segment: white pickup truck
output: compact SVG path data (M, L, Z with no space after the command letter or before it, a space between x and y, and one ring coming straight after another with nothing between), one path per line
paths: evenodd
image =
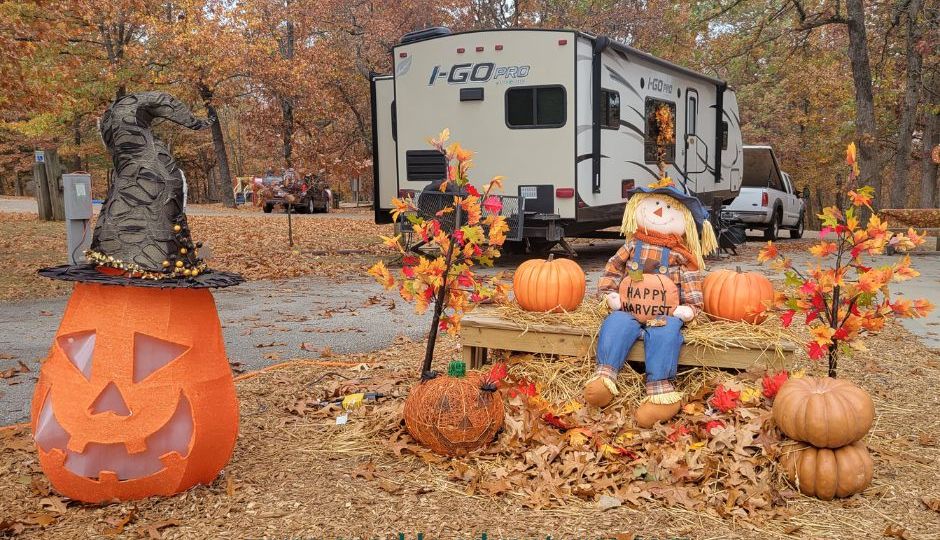
M746 229L762 229L766 240L776 240L781 229L788 229L790 238L801 238L804 231L805 200L796 190L788 174L780 170L775 154L770 146L744 146L743 178L740 191L737 197L723 206L721 216L723 221L739 225Z

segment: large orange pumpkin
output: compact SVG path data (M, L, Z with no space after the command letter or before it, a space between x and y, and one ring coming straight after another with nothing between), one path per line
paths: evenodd
M177 493L199 483L211 483L231 456L237 435L238 409L232 375L227 361L216 306L208 289L158 288L76 283L47 360L43 364L32 402L32 427L42 468L55 489L67 497L88 502L139 498Z
M874 404L868 393L851 382L845 379L802 377L788 380L780 389L774 400L773 415L776 425L790 438L824 448L839 448L861 439L869 431L874 419Z
M526 261L519 266L513 277L513 290L518 303L525 311L546 312L574 311L579 307L585 294L586 286L585 274L578 264L568 259L554 259L551 254L548 259L533 259Z
M817 448L803 445L789 451L785 450L781 458L781 466L788 479L796 484L802 493L824 500L847 497L864 490L870 485L873 475L873 462L863 442L857 441L849 445L836 449Z
M704 298L704 311L712 320L723 319L734 321L744 321L754 324L761 324L767 317L766 311L774 299L773 286L767 278L758 272L742 272L739 268L733 271L721 269L710 272L705 278L702 285Z
M491 442L504 423L504 407L502 399L495 386L487 384L482 373L470 372L464 377L440 375L432 379L421 382L412 389L404 404L403 414L407 430L413 438L436 453L452 456L464 455Z
M660 318L670 315L675 307L679 306L679 294L678 287L668 276L661 274L648 274L644 273L642 281L634 281L627 276L620 282L619 291L623 310L629 312L641 323L645 323L654 318Z

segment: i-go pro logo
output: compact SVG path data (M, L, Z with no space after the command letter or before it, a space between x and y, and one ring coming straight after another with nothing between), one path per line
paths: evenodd
M445 79L448 84L483 83L493 80L526 78L530 70L530 65L516 66L497 66L491 62L456 64L447 69L439 65L435 66L431 72L428 85L432 87L438 79Z

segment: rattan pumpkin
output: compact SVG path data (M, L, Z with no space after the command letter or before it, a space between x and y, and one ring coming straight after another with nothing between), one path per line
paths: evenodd
M792 439L805 442L821 448L839 448L861 439L871 427L874 417L874 404L868 393L851 382L845 379L802 377L788 380L780 389L773 404L773 417L780 430Z
M864 490L870 485L873 475L873 461L864 443L859 440L849 445L835 449L819 448L802 445L789 451L785 450L780 461L782 469L789 480L797 485L802 493L824 500L847 497Z
M484 375L478 372L470 372L463 376L459 376L459 369L457 375L440 375L418 383L411 391L404 404L403 414L406 427L410 435L421 444L439 454L451 456L464 455L491 442L504 423L504 404L495 386L487 382Z
M237 435L238 409L233 379L224 348L221 326L211 293L205 289L139 287L76 283L48 357L43 364L32 400L32 429L37 446L40 466L57 492L76 500L92 502L170 495L213 480L231 456Z
M585 295L586 285L585 274L578 264L568 259L554 259L552 254L548 259L533 259L526 261L519 266L513 277L513 288L516 300L521 308L527 311L544 312L574 311L579 307Z
M628 277L624 278L619 285L619 291L623 310L629 312L641 323L645 323L652 319L667 317L679 304L679 292L677 286L668 276L659 273L653 274L643 273L643 280L635 281Z
M742 272L738 267L735 271L722 269L710 272L703 281L704 311L712 320L723 319L734 321L744 321L754 324L761 324L767 317L766 311L775 298L772 285L766 277L757 272Z

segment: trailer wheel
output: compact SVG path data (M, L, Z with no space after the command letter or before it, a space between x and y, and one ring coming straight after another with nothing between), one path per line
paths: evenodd
M271 213L273 208L273 204L269 203L265 203L263 207L263 212L266 213Z

